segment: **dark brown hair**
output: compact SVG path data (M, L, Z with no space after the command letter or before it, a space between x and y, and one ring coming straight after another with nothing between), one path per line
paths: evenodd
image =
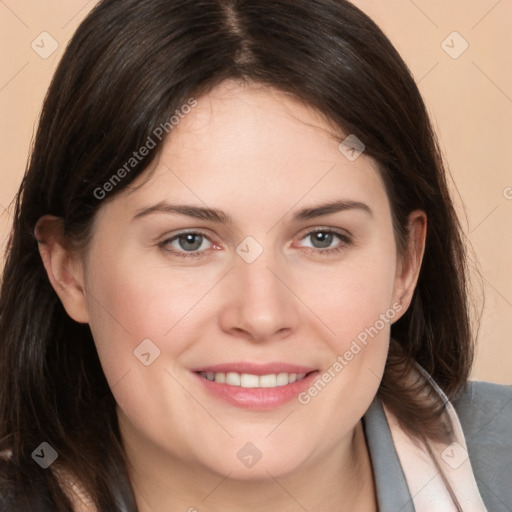
M423 439L440 437L434 426L444 404L428 405L418 400L418 389L409 388L403 375L417 361L452 399L466 384L473 354L467 304L465 255L459 224L448 192L443 161L423 101L409 70L384 34L363 12L344 0L102 0L86 18L69 43L46 96L28 167L15 203L14 224L8 246L0 298L0 449L13 451L0 480L0 503L10 503L15 511L63 511L72 509L53 472L41 470L30 454L44 440L60 454L54 466L71 469L92 496L101 511L136 510L118 430L114 399L101 369L89 326L71 321L50 284L40 258L33 228L40 217L49 213L61 218L65 234L77 243L88 239L93 219L103 203L97 192L163 123L191 97L198 98L229 77L261 84L292 94L318 110L345 134L355 134L366 146L365 152L378 161L392 208L393 223L398 249L406 250L408 213L419 208L428 216L426 251L412 303L405 315L392 326L388 361L378 395L408 429ZM110 190L109 198L121 192L148 168L162 146L163 140Z

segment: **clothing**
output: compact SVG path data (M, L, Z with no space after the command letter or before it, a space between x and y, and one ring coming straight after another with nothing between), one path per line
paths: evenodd
M484 505L488 512L512 512L512 386L504 386L482 382L471 382L464 393L452 403L462 428L474 478ZM395 446L385 410L380 399L376 397L362 419L363 426L371 460L375 480L379 512L419 512L416 508ZM44 489L34 489L33 506L30 510L50 510L45 499L46 493ZM19 512L9 505L9 496L0 492L0 511ZM4 469L0 463L0 488L4 488L2 484ZM434 507L426 512L445 512L445 510ZM88 511L88 507L77 507L77 512ZM120 504L120 511L128 510Z
M512 512L512 386L503 386L482 382L471 382L464 393L455 400L452 404L463 431L473 475L481 498L488 512ZM376 397L363 418L363 424L375 478L379 512L417 512L392 435L387 415L381 401ZM457 509L453 506L445 509L433 508L431 512L440 512ZM455 479L459 475L455 469Z

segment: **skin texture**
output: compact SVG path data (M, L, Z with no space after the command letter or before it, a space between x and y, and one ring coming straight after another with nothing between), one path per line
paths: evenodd
M58 219L45 215L35 231L46 242L39 247L50 279L70 317L90 324L102 365L117 402L120 426L130 465L130 472L140 510L276 510L377 510L370 462L360 420L377 392L387 355L390 324L406 312L417 280L424 248L426 218L422 211L410 215L409 258L397 256L388 198L375 161L364 154L352 162L339 150L333 127L314 110L286 94L262 86L225 82L198 100L198 104L173 130L151 173L139 178L134 185L103 204L95 220L93 236L84 258L66 247L58 232ZM397 313L329 383L305 405L296 400L267 411L244 410L208 394L191 368L238 361L295 363L325 371L350 348L353 340L392 308ZM133 220L137 211L163 201L221 209L233 219L230 224L158 212ZM352 209L308 220L292 221L296 210L340 199L367 203L373 213ZM206 234L195 257L181 257L170 251L186 252L177 240L165 242L184 230ZM323 255L310 231L319 228L332 229L350 237L350 244L335 236L327 249L341 247L341 251ZM161 355L147 367L132 352L146 338L157 346ZM249 264L235 250L250 235L264 251ZM263 457L248 469L236 455L247 442L253 442Z

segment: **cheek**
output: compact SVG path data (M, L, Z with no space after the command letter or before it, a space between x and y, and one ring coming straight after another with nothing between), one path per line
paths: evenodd
M303 293L309 294L311 307L329 328L331 335L325 338L329 344L329 353L325 360L325 366L318 380L322 381L308 390L299 399L299 403L305 405L311 414L318 418L318 425L331 424L334 415L336 424L351 428L351 421L360 418L369 406L378 389L388 353L390 327L401 306L392 303L396 266L395 240L382 236L374 242L346 259L332 272L326 267L315 272L315 278ZM323 434L328 437L334 434L327 429Z
M314 277L306 281L302 293L314 311L323 321L334 336L332 346L338 353L348 349L347 344L363 332L361 339L366 331L376 325L379 331L389 331L389 320L383 327L380 315L395 316L396 312L392 306L392 302L396 265L394 244L383 238L363 250L355 251L335 267L318 267L314 273Z
M182 409L185 403L183 388L170 376L175 374L174 368L181 355L197 337L197 332L192 330L197 304L212 286L208 276L203 276L204 280L185 278L170 272L169 267L140 264L128 264L130 260L136 262L136 258L115 257L109 264L103 264L89 274L87 281L90 325L104 373L120 408L141 431L164 428L162 420L165 411L167 421L178 426L172 436L187 436L181 429L180 416L197 414L197 424L201 424L201 410ZM98 253L96 261L106 262Z
M325 277L323 281L324 293L317 295L316 308L325 324L333 331L333 335L327 337L329 348L325 358L325 364L317 380L297 399L309 416L313 418L325 445L335 444L340 431L348 432L363 415L370 405L377 392L388 355L390 326L401 306L391 304L394 278L394 267L392 258L384 258L379 261L371 260L372 264L368 267L363 260L357 265L346 266L339 274L339 282L335 283ZM323 283L320 275L317 283Z
M142 364L138 356L149 351L151 358L165 354L167 363L171 364L186 347L187 340L191 337L186 335L197 308L198 304L214 283L214 276L201 274L201 279L187 273L170 272L169 266L162 265L156 266L147 263L143 264L141 258L120 255L110 261L98 252L94 257L96 261L104 262L87 275L88 304L91 329L103 368L109 382L112 386L129 371L138 370Z

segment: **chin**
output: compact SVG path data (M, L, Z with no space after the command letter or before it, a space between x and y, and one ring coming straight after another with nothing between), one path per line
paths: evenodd
M252 481L256 482L267 481L273 477L278 478L291 474L304 467L306 457L303 446L290 447L286 453L277 446L268 445L257 447L257 443L248 442L236 443L236 448L231 446L217 454L211 453L211 458L203 463L211 470L223 478L229 475L229 480L236 480L245 482Z

